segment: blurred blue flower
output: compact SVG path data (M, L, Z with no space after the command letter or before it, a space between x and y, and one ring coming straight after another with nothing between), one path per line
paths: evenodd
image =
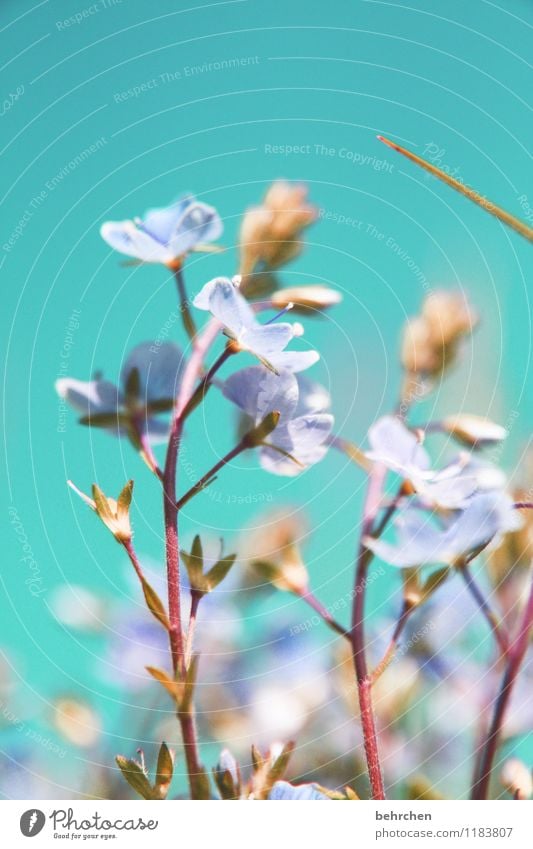
M469 455L460 455L458 459L439 471L432 470L429 456L414 433L405 426L396 416L383 416L369 429L368 436L371 449L365 455L372 461L383 465L411 483L418 494L426 503L445 509L453 509L465 506L468 499L478 488L477 474L466 469Z
M238 290L237 277L233 282L227 278L220 277L212 280L206 284L192 302L197 308L208 311L223 325L226 335L236 343L241 350L249 352L255 356L268 368L277 372L283 368L296 373L316 363L320 355L315 351L288 352L284 350L293 337L303 334L302 325L283 322L262 324L258 322L252 308Z
M514 502L505 492L494 490L474 495L463 510L456 513L441 528L432 523L430 514L414 506L407 506L399 515L394 523L396 531L396 544L391 544L380 539L366 538L365 545L383 560L394 566L404 567L438 563L451 563L473 551L492 542L495 546L505 532L518 529L523 521L514 507Z
M220 237L223 227L220 217L214 208L198 201L191 195L186 195L167 207L150 209L143 218L121 221L108 221L103 224L100 231L102 238L115 250L145 262L170 264L203 243L211 242Z
M325 411L329 405L329 396L323 388L300 377L296 378L290 371L283 370L278 376L257 365L234 373L225 381L223 391L225 396L234 403L257 425L271 412L276 411L280 413L279 423L268 437L266 442L259 450L261 466L266 470L277 474L291 476L297 474L303 467L311 465L322 459L328 450L328 440L334 421L333 416Z
M135 347L125 361L121 371L119 388L107 380L99 379L83 381L72 378L62 378L56 381L56 392L82 415L80 422L104 428L117 435L128 432L128 428L133 426L136 432L144 435L151 441L164 441L168 432L168 423L155 417L172 409L182 370L182 351L171 342L158 345L146 341Z
M270 792L268 799L277 801L284 800L299 801L322 800L329 800L328 796L318 790L317 786L313 784L309 784L293 785L286 781L277 781Z

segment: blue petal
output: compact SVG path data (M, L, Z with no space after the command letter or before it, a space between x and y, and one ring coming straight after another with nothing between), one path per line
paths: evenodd
M488 543L495 538L499 539L503 533L521 528L522 520L511 498L504 492L491 491L479 494L473 497L466 508L451 525L445 535L445 545L448 550L459 555L473 550Z
M273 358L282 351L293 337L294 333L292 325L287 323L282 323L263 325L257 323L244 327L238 335L237 340L241 347L262 358L271 362Z
M146 436L151 444L163 443L167 441L168 439L170 428L170 424L168 420L164 420L153 417L147 417L142 424L142 431Z
M270 792L268 799L277 801L284 800L299 800L303 801L318 800L325 800L330 801L329 797L317 789L316 785L312 784L292 785L288 782L284 781L276 781Z
M284 369L294 373L302 371L315 364L320 358L319 352L312 350L307 351L283 351L279 353L270 355L269 361L276 370L280 371Z
M194 200L193 195L187 195L166 207L149 209L145 214L142 221L143 228L157 240L164 245L168 245L175 231L177 225L186 209Z
M305 465L315 463L324 456L329 446L324 444L330 435L334 421L333 416L329 414L311 414L293 419L289 424L288 428L293 444L293 455Z
M328 451L327 439L333 426L333 416L326 414L319 414L296 418L290 421L285 426L279 425L266 441L276 447L288 452L297 462L272 449L265 447L260 448L260 464L266 471L285 476L294 476L302 472L304 468L319 462Z
M121 395L117 387L109 381L102 380L82 381L71 378L62 378L56 381L55 388L59 395L64 399L77 411L84 415L105 414L115 414L122 400Z
M257 423L263 419L269 412L279 411L281 415L281 422L285 423L290 419L296 407L298 399L298 388L296 380L290 372L284 372L276 375L259 366L254 366L240 370L229 377L224 383L223 392L226 397L234 403Z
M212 207L201 202L193 201L185 209L176 224L174 230L169 239L169 245L176 256L186 253L201 242L210 242L219 238L223 230L222 222L216 210Z
M393 416L384 416L372 425L368 433L368 438L371 448L367 455L369 459L382 464L394 471L401 473L406 472L413 468L424 470L428 469L430 465L429 458L425 449L421 446L413 433L397 418Z
M314 413L323 413L328 412L331 406L331 397L328 391L322 385L307 378L302 375L298 375L297 379L299 391L299 399L297 408L295 412L296 416L304 415Z
M256 324L255 316L250 306L246 300L239 292L235 285L227 278L220 277L212 280L206 284L194 299L193 303L197 308L210 311L231 334L236 339L243 329Z
M105 222L100 229L101 236L111 247L126 255L136 258L145 262L166 263L174 258L171 251L155 239L148 233L138 228L133 221L126 221L117 222L113 221Z
M176 396L182 371L183 355L179 347L173 343L168 342L157 346L154 342L144 342L135 347L128 356L121 371L121 385L125 387L129 374L133 368L137 368L139 373L140 389L140 399L145 402L172 398Z
M396 544L392 544L379 539L365 538L365 545L380 558L392 565L400 567L419 566L431 563L441 562L445 548L445 534L434 526L425 512L407 507L394 523L398 538Z
M365 545L382 559L391 564L399 567L424 565L431 563L449 563L492 541L498 542L502 534L520 527L521 520L513 506L513 501L506 493L493 491L473 496L465 509L458 513L445 530L438 529L431 523L427 514L408 507L399 517L395 523L397 531L397 544L390 544L381 540L365 539Z
M412 482L417 492L423 500L443 509L457 509L465 506L478 487L477 479L473 476L469 476L456 473L454 477L449 477L444 474L445 470L437 474L431 479L426 479L413 475Z

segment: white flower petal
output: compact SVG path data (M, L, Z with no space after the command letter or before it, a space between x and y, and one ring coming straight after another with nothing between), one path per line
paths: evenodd
M113 248L122 253L146 262L157 263L167 263L174 258L172 252L164 245L160 243L148 233L138 228L133 221L126 220L117 222L113 221L105 222L100 229L101 237Z

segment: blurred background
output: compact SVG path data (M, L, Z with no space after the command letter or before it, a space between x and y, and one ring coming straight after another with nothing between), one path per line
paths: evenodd
M400 377L398 350L402 325L432 287L464 290L482 318L455 371L422 406L421 419L459 410L490 416L511 431L504 449L493 456L515 480L524 482L532 410L530 244L381 144L375 134L390 136L532 224L530 58L533 5L530 0L402 3L374 0L268 3L252 0L207 3L59 0L3 0L0 27L2 64L0 265L4 291L1 315L4 407L2 609L0 625L0 797L25 798L128 795L113 766L116 752L132 756L140 745L152 761L156 740L180 746L169 705L142 671L147 662L165 666L164 643L147 616L124 554L65 484L68 477L86 492L94 480L115 495L128 478L135 478L134 540L153 583L162 582L163 543L159 486L129 444L77 425L75 413L62 415L53 382L65 374L86 380L99 371L114 380L133 345L163 335L186 344L175 317L176 295L172 277L162 266L125 267L97 233L103 220L135 217L188 191L217 208L224 221L224 254L192 256L185 271L188 290L194 294L211 277L237 270L236 238L242 214L277 177L306 182L319 214L301 257L281 272L283 286L320 282L342 291L344 301L321 319L306 321L306 341L322 353L312 375L332 391L337 433L360 444L372 422L396 402ZM339 642L294 597L252 584L241 566L206 606L199 630L203 653L200 701L203 761L211 768L223 743L247 762L251 739L263 746L293 736L301 742L290 775L336 786L347 780L363 788L360 737L352 716L353 693ZM346 623L364 477L333 451L323 462L292 479L270 476L246 455L221 474L213 487L185 507L181 525L184 544L196 533L238 548L245 528L261 526L274 507L307 524L300 534L315 593ZM450 582L443 621L433 616L422 663L408 651L392 666L381 709L388 781L400 795L407 776L425 775L445 796L466 794L470 767L457 723L459 704L472 735L478 706L466 686L474 645L489 653L486 627L458 628L473 615L458 584ZM188 428L182 480L196 480L234 441L234 414L214 391ZM369 591L376 658L399 602L397 572L386 566ZM448 665L460 651L462 678L450 685L434 654L449 643ZM183 758L178 757L175 793L183 791Z

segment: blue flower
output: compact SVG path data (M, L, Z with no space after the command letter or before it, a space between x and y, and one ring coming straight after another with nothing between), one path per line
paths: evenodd
M223 390L225 396L234 403L257 425L270 413L276 411L280 413L279 423L259 449L261 467L276 474L290 476L297 474L303 467L311 465L322 459L328 450L328 440L333 424L333 416L326 411L329 406L329 396L322 387L286 370L276 375L259 366L244 369L230 376L225 382Z
M316 785L310 783L298 785L293 785L286 781L276 781L267 799L278 801L283 800L300 801L323 800L330 800L327 796L318 789Z
M150 209L142 219L104 222L100 231L102 237L111 247L129 256L145 262L171 264L201 244L211 242L220 237L223 227L220 217L214 208L198 201L191 195L187 195L167 207Z
M308 368L318 360L319 356L316 351L288 352L284 350L293 337L302 334L301 325L284 322L262 324L258 322L251 306L238 290L237 277L233 282L227 278L219 277L208 282L194 299L193 303L197 308L208 311L223 325L226 335L235 342L239 349L249 352L254 355L268 368L276 372L283 369L295 372Z
M120 388L104 379L83 381L72 378L61 378L56 383L56 390L81 416L80 423L106 428L117 435L131 432L132 426L135 432L143 434L152 442L166 440L169 425L155 417L172 409L181 375L182 363L182 351L171 342L158 345L147 341L135 347L127 358L121 371Z
M428 513L413 506L407 506L398 516L395 522L396 544L391 544L380 539L364 538L365 545L385 562L398 567L411 567L439 563L452 564L459 559L490 543L494 546L498 545L503 534L521 527L522 521L510 496L498 489L473 495L463 510L457 512L441 527L436 526Z
M432 470L429 455L420 443L420 439L395 416L383 416L369 430L368 437L371 448L366 454L369 459L385 466L410 482L424 503L445 509L455 509L465 506L468 500L479 487L479 481L471 466L468 470L469 457L465 454L439 471Z

